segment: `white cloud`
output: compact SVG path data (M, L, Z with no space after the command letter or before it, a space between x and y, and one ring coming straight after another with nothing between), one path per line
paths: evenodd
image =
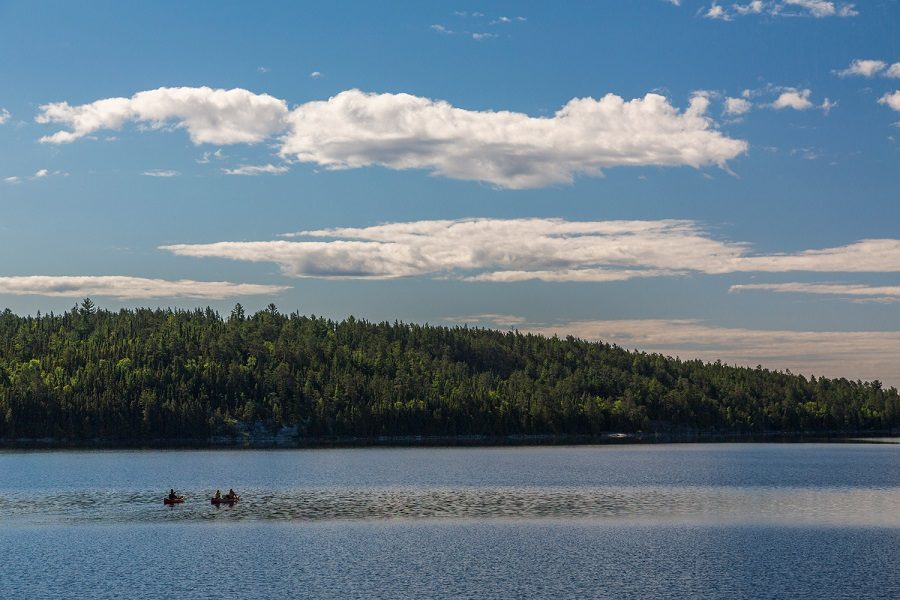
M283 286L183 280L168 280L121 276L13 276L0 278L0 294L21 295L35 295L57 297L79 297L92 296L111 297L120 299L159 298L223 299L235 296L276 294L291 288Z
M715 240L694 221L680 220L641 221L568 221L560 219L468 219L393 223L361 228L340 228L304 231L286 237L306 238L301 241L286 240L167 245L160 248L183 256L224 258L243 261L276 263L286 275L297 277L382 279L417 276L450 277L464 280L506 282L529 280L604 282L646 277L747 272L900 272L900 239L862 240L845 246L792 253L753 254L748 243Z
M323 74L318 71L314 71L309 74L309 77L315 79L322 78Z
M143 171L143 175L147 176L165 178L169 178L179 176L180 172L176 170L168 170L155 169L151 170Z
M830 111L838 105L838 101L831 101L827 96L819 107L823 112L826 116Z
M263 66L259 66L258 68L257 66L257 72L262 73L267 73L271 71L271 68Z
M220 160L226 157L225 156L220 148L213 152L207 151L202 154L201 158L197 159L196 162L200 164L206 164L210 163L212 159Z
M66 143L105 128L118 129L131 120L159 128L168 123L187 129L194 143L226 144L259 141L282 131L280 155L287 159L318 164L332 170L379 165L394 169L425 169L448 177L489 182L505 188L524 188L571 182L576 175L598 176L603 168L622 166L725 166L727 161L747 152L747 142L726 137L706 114L710 99L695 94L686 110L680 111L657 93L628 101L610 93L600 99L580 98L571 100L551 117L533 117L523 113L464 110L445 102L404 94L369 94L356 90L345 91L327 100L301 104L288 113L286 101L240 89L216 90L208 88L160 88L127 98L109 98L73 108L64 102L42 106L37 122L67 124L71 129L40 138L43 142Z
M900 332L878 331L827 331L761 330L712 326L696 320L641 319L637 320L591 320L539 327L530 326L522 330L544 335L575 336L583 339L613 343L625 348L678 356L684 359L721 360L725 363L751 367L761 364L772 369L787 369L800 374L870 380L878 379L890 385L900 386Z
M705 13L700 9L704 17L714 19L730 21L735 17L753 15L763 15L773 17L812 17L816 18L833 17L850 17L859 15L852 3L838 3L826 0L752 0L746 4L732 3L728 8L713 1Z
M369 94L350 89L325 101L305 103L293 110L289 118L291 129L284 137L281 155L303 162L312 162L331 169L354 168L375 165L396 169L427 169L451 178L486 181L505 188L525 188L572 182L576 174L598 175L602 168L633 165L687 166L721 165L748 150L746 142L725 137L705 115L709 100L696 95L681 113L662 96L654 94L628 101L611 94L600 99L584 98L571 100L551 117L532 117L526 114L504 111L474 111L457 108L448 103L405 94Z
M806 147L808 148L795 148L790 150L791 156L798 156L805 160L816 160L821 158L821 153L817 149Z
M11 184L17 184L26 181L33 181L39 179L43 179L52 176L68 176L68 172L58 171L51 171L45 168L40 168L32 176L11 176L4 179L5 182Z
M800 90L789 88L782 92L772 104L772 108L779 109L789 108L800 111L813 108L814 104L810 100L811 90L807 89Z
M68 143L102 129L119 129L128 122L144 123L153 128L161 128L170 125L186 129L195 144L207 143L218 144L251 143L258 142L282 130L288 110L286 102L265 94L256 94L240 88L225 90L206 87L183 87L179 88L161 88L137 93L130 98L109 98L78 106L70 106L66 101L42 105L36 121L40 123L60 123L69 127L72 131L60 131L41 138L42 143Z
M833 16L837 10L833 2L825 0L784 0L784 4L790 6L797 6L808 10L810 14L816 17L820 17Z
M729 292L756 291L768 291L778 293L786 293L831 295L854 298L858 301L891 302L900 302L900 286L872 286L861 284L823 283L793 283L759 284L748 284L734 285L730 287Z
M872 77L885 69L887 65L884 61L869 59L857 59L852 61L848 67L842 70L836 71L836 74L841 77L859 76L868 77Z
M472 38L476 41L482 41L492 39L499 37L497 34L485 32L472 32Z
M4 125L10 119L11 115L8 110L0 108L0 125Z
M765 3L761 0L753 0L745 5L733 4L732 7L734 11L743 16L751 14L761 14L765 7Z
M729 97L725 99L725 107L724 112L728 115L739 116L744 114L751 110L752 106L753 106L751 102L743 98L735 98Z
M229 168L222 169L223 173L228 175L249 176L254 176L268 174L282 174L288 171L289 167L282 165L265 164L267 165L241 165L235 168L227 169Z
M513 315L490 313L466 315L442 317L442 320L447 322L482 326L486 325L504 327L511 327L520 326L528 322L526 318L519 316Z
M891 78L900 78L900 62L896 62L891 65L885 72L885 76Z
M900 90L897 90L891 93L887 93L880 98L878 102L889 107L895 111L900 111Z
M705 18L729 21L733 19L731 16L722 6L717 4L714 1L704 15Z

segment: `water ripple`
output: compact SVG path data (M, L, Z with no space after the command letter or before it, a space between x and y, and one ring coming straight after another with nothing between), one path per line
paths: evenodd
M266 520L299 521L403 519L536 519L551 518L675 520L714 523L755 522L793 524L832 524L900 528L900 488L842 489L707 487L611 487L589 488L523 487L447 487L429 488L407 487L366 488L340 487L289 489L240 489L243 499L234 506L211 506L208 491L196 489L181 490L187 497L185 504L164 507L161 493L148 490L98 490L5 492L0 498L0 522L26 524L164 522L226 520Z

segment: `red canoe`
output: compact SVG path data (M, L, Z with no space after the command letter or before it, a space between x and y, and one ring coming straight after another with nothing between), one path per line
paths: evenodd
M210 499L211 504L216 505L225 504L232 505L239 501L240 497L239 496L234 498L227 498L223 497L218 499L214 497Z
M171 499L167 497L165 497L163 501L165 505L172 505L182 503L184 502L184 496L180 496L173 499Z

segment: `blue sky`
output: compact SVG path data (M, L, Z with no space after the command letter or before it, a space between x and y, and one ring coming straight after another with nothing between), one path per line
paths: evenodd
M670 354L900 384L900 168L900 3L793 0L732 2L637 0L631 2L355 3L131 3L0 2L0 305L21 313L63 311L87 294L102 306L213 306L225 312L238 300L252 311L273 302L283 310L331 316L488 326L583 336Z

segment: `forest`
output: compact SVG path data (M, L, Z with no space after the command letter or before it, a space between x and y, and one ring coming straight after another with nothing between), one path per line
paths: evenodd
M632 351L604 343L475 328L368 322L351 317L343 321L279 312L274 305L248 316L239 303L226 317L212 310L135 309L115 312L98 309L89 298L63 314L19 316L6 309L0 316L0 439L121 440L207 439L211 436L234 435L252 426L273 431L294 426L300 438L403 436L506 436L514 434L584 435L638 431L799 432L885 430L900 426L900 401L897 390L880 383L809 377L757 367L745 368Z

